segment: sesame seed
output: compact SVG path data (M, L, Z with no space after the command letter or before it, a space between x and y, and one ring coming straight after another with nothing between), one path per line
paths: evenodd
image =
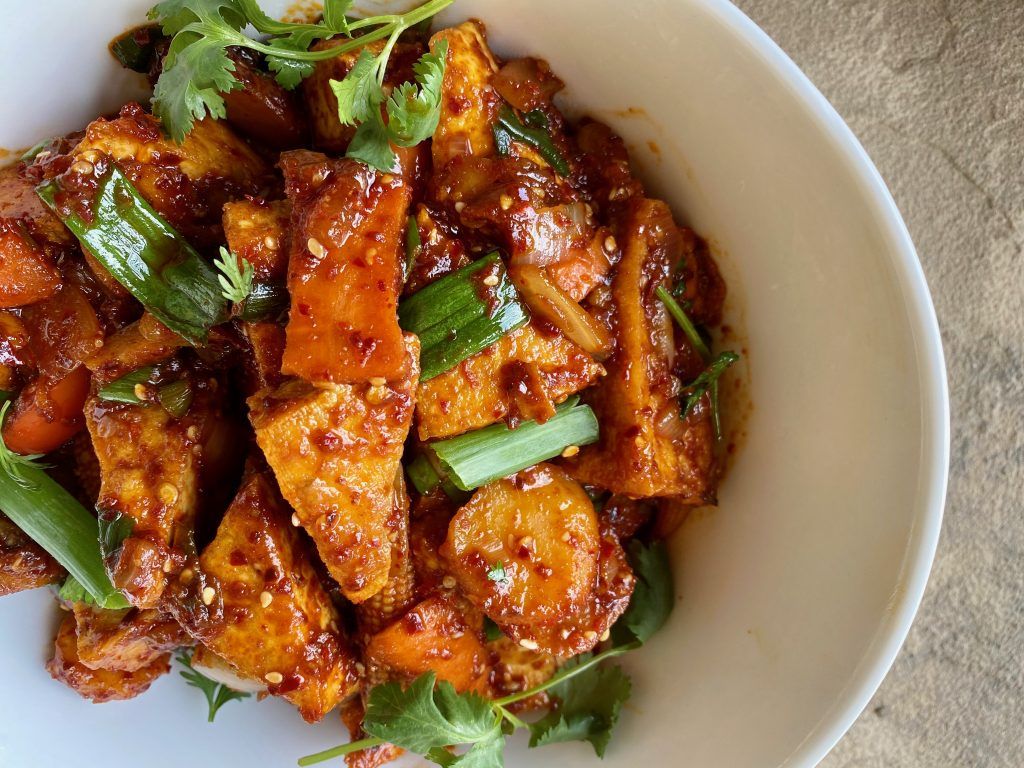
M598 633L592 630L588 630L584 632L584 636L587 641L592 642L596 641L598 638Z
M608 640L610 637L610 629L606 629L601 635L599 639L603 642Z
M277 238L268 235L264 239L264 244L267 248L271 249L275 249L278 244Z
M191 440L195 440L198 438L199 432L197 425L191 425L187 428L186 433L187 437Z
M312 181L315 185L319 186L325 181L330 172L325 169L321 168L315 171L312 177Z
M455 578L449 575L447 575L443 578L442 583L443 587L450 589L454 588L456 586L456 582Z
M280 672L276 672L272 671L265 674L264 679L269 683L273 685L279 684L283 682L283 676Z
M133 392L136 398L140 400L145 400L147 396L147 387L141 383L136 383L133 389Z
M91 174L94 170L94 165L86 160L78 160L71 165L70 170L75 173L83 175Z
M610 253L615 251L617 244L615 239L612 235L608 235L604 241L604 249Z
M53 152L49 150L45 150L38 153L35 158L37 161L41 161L53 154Z
M182 584L187 584L191 582L194 576L194 571L190 568L184 568L178 577Z
M260 595L260 603L263 608L267 608L271 603L273 599L273 595L267 591L263 591Z
M367 390L366 399L370 404L378 405L384 402L388 397L388 389L383 386L372 386Z
M298 527L299 527L300 523L300 521L297 515L298 514L293 513L291 516L291 522L293 526Z
M215 597L216 593L213 587L206 586L202 591L202 600L205 605L211 605Z
M561 540L564 542L569 542L571 538L569 531L565 531L561 536Z
M168 573L172 570L173 564L171 559L167 558L163 564L162 569L164 573Z
M365 672L365 665L360 662L356 662L354 666L356 671L359 675L363 675Z
M502 194L499 199L500 206L502 210L506 211L510 209L513 203L512 197L506 194Z
M561 456L564 458L570 458L577 455L580 451L579 446L575 445L569 445L562 451Z
M534 538L531 536L523 536L519 541L519 546L529 551L533 549L534 542Z
M311 254L320 259L324 258L326 255L326 248L315 238L310 237L307 241L307 248Z
M171 505L178 499L179 493L178 488L172 484L164 482L158 487L158 494L160 499L164 504Z
M499 279L497 275L492 274L485 277L482 281L484 285L492 287L498 285Z
M387 173L380 177L380 181L384 184L391 184L394 180L394 175Z
M464 201L457 201L454 206L456 212L461 213L464 209L466 205Z
M385 377L369 377L369 383L373 386L378 387L386 385L387 381Z
M538 643L530 639L524 638L519 641L519 645L527 650L536 651L539 649Z
M440 242L440 232L435 228L430 231L428 238L428 244L435 245Z
M568 638L571 634L571 630L569 629L562 629L560 633L560 635L563 640Z
M95 150L86 150L79 155L80 158L90 163L94 164L98 161L100 157L99 153Z

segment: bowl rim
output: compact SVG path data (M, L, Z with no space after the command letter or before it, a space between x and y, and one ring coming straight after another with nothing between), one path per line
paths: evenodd
M917 506L897 584L881 625L838 699L781 765L814 767L827 755L857 719L885 678L908 634L923 597L939 541L948 481L950 445L950 419L947 375L939 325L923 269L905 223L886 184L868 154L839 113L795 63L756 23L728 0L702 0L715 19L739 35L818 128L841 158L881 228L904 299L916 353L916 366L921 394L922 431Z

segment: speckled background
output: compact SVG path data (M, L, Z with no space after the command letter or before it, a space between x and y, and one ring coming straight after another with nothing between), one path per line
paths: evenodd
M946 351L953 418L952 460L948 503L937 560L918 618L890 674L854 727L822 765L826 768L1024 767L1024 269L1024 0L735 0L801 67L853 128L891 188L916 244L934 297Z

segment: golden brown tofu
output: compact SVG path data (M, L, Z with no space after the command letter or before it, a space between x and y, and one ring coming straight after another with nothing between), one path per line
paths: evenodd
M69 614L62 621L56 638L54 655L47 665L47 670L54 679L64 683L83 697L97 703L134 698L147 690L154 680L170 670L170 654L165 654L149 665L135 671L91 669L80 662L78 656L75 617Z
M357 383L378 379L399 380L407 373L407 357L397 317L397 301L401 287L404 235L411 190L400 175L378 173L354 160L332 160L312 152L296 151L281 155L287 191L292 207L289 253L288 285L291 301L282 371L318 384Z
M63 578L65 571L54 559L26 535L4 515L0 512L0 596L11 594L58 582Z
M409 498L405 488L404 471L400 469L396 475L394 486L392 514L387 523L391 562L387 580L381 590L355 607L360 638L364 639L378 632L403 613L415 602L415 578L409 543Z
M581 607L593 591L598 565L600 542L594 505L582 487L561 469L551 464L541 464L480 488L451 521L447 538L441 550L462 590L474 605L500 624L533 624L558 622Z
M590 595L580 607L556 623L527 625L498 623L503 632L516 643L524 643L531 647L560 658L565 658L590 651L602 640L607 638L612 626L627 608L635 585L635 577L617 536L603 523L596 581Z
M385 40L378 40L359 48L316 63L314 72L302 82L301 89L313 130L313 143L318 148L331 153L343 153L355 132L355 127L342 124L338 118L338 103L330 84L330 80L342 81L365 49L375 56L382 52ZM395 45L389 58L384 84L389 88L414 79L413 65L425 50L420 43L408 43L403 41ZM317 51L333 48L350 42L349 38L340 37L316 42L310 50Z
M0 307L6 308L26 305L54 296L62 286L61 275L42 249L35 243L21 225L0 219Z
M265 390L249 398L250 416L259 444L280 485L283 496L294 509L302 526L310 533L327 568L347 598L358 604L380 591L388 580L391 562L387 523L393 512L393 486L412 418L413 398L418 377L418 342L414 336L406 335L409 374L403 380L386 384L350 385L316 388L303 381L289 381L272 390Z
M143 366L153 365L169 357L178 349L187 345L186 341L161 323L146 311L138 321L124 327L106 339L100 349L86 359L84 364L92 371L97 383L101 386Z
M116 671L135 672L166 658L166 654L181 646L190 644L189 636L172 617L153 609L107 610L80 603L72 605L76 624L78 662L90 669Z
M488 657L480 636L482 626L478 620L474 623L451 596L435 595L419 603L399 619L370 639L365 648L364 659L372 676L382 672L387 679L408 682L427 672L434 672L439 680L447 680L459 691L473 690L482 693L486 690L488 675Z
M247 260L253 266L255 281L260 282L285 282L288 264L288 254L285 246L291 208L289 202L284 200L267 202L240 200L224 204L222 221L228 249L238 258Z
M86 422L100 467L101 485L97 508L101 517L112 520L123 515L134 520L134 526L118 551L108 555L106 565L115 586L123 591L134 606L141 608L156 608L169 578L168 570L177 559L174 555L186 548L192 535L200 496L200 482L208 447L222 427L219 396L208 381L192 379L194 397L188 413L176 419L157 403L139 404L115 403L90 395L85 406Z
M222 94L225 103L226 119L234 129L271 148L284 149L306 143L308 139L308 127L304 112L297 94L282 87L273 76L261 68L258 55L246 49L233 47L227 52L234 65L233 76L242 86Z
M173 601L173 611L187 631L220 658L225 659L241 677L264 682L271 694L282 696L296 706L306 721L317 722L358 687L355 656L339 629L339 616L317 575L304 542L290 520L291 513L278 494L271 479L258 471L249 474L224 516L215 537L199 557L199 572L186 585L192 592Z
M673 347L671 321L654 292L680 258L681 239L665 203L636 197L629 204L617 235L623 254L612 284L613 320L619 347L606 363L608 374L586 397L598 416L601 427L600 442L583 448L578 457L567 463L578 480L630 497L677 496L698 504L713 500L716 478L713 432L707 407L698 408L684 421L679 418L679 381L672 376L667 351Z
M553 414L555 405L590 385L603 373L604 369L580 348L556 331L545 329L541 331L534 322L507 335L491 346L447 372L422 383L417 391L417 430L421 440L447 437L489 425L505 418L513 422L536 417L537 413Z
M234 134L225 122L210 118L197 122L182 144L176 144L163 134L158 120L137 104L129 103L123 107L118 117L113 119L99 118L87 127L85 136L72 153L76 161L95 163L108 155L129 176L143 197L191 243L200 248L216 246L222 243L221 211L224 203L248 194L257 196L272 180L269 166L249 145Z
M492 155L495 150L492 128L502 100L490 83L498 68L495 58L487 45L485 25L475 19L440 31L431 38L430 47L434 53L442 40L447 41L448 51L442 90L439 122L433 138L432 149L434 168L439 170L455 157Z

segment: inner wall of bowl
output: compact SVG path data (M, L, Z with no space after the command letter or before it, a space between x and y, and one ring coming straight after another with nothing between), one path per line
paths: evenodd
M679 603L668 628L625 662L634 677L634 691L605 765L768 766L782 764L810 737L827 713L851 701L847 685L898 602L902 564L920 504L922 405L911 319L895 268L892 239L847 160L809 115L796 88L783 82L757 49L723 21L715 3L675 0L627 4L590 0L459 1L446 20L481 17L499 53L543 55L567 83L566 104L610 123L627 139L652 193L669 200L680 218L717 244L730 284L730 319L743 318L753 406L745 442L720 493L720 509L693 517L674 543ZM195 703L177 679L163 679L144 698L122 705L91 707L49 681L39 666L50 636L46 594L5 598L0 613L4 663L32 704L27 710L0 703L0 741L15 766L72 758L87 735L127 727L140 738L121 743L114 765L179 765L179 754L153 754L152 741L168 728L189 730L189 749L223 756L224 765L276 764L337 742L341 729L333 722L310 730L280 704L226 711L208 732L195 725ZM144 17L147 0L100 0L85 15L73 0L58 0L45 11L21 5L0 33L1 71L25 73L0 82L0 145L12 149L73 128L139 92L140 82L112 65L101 43ZM531 754L530 760L581 768L596 759L585 745L566 745ZM29 724L56 716L69 739L47 740ZM526 749L518 741L508 764L526 765Z

